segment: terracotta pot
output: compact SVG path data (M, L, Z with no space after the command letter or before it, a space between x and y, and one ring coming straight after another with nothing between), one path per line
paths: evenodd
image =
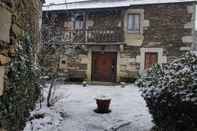
M112 111L109 109L111 101L111 99L96 99L97 107L96 112L99 113L108 113Z

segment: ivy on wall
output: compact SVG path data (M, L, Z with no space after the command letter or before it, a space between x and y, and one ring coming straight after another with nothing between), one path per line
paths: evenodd
M8 79L6 82L7 85L3 96L0 97L0 128L2 127L8 130L9 131L18 131L22 129L26 120L27 119L29 115L29 111L34 108L34 104L39 97L40 96L39 79L39 71L37 67L35 65L33 59L32 39L30 35L29 34L25 34L19 41L17 47L15 56L8 67L8 71L7 73Z

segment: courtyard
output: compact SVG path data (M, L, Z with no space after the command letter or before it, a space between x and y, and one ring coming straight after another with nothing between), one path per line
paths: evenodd
M41 104L41 109L40 107L40 103L38 103L36 109L31 112L32 119L27 122L24 131L149 131L153 126L151 115L149 114L148 109L145 102L141 96L138 88L134 85L128 85L123 88L119 85L113 86L88 85L86 88L81 85L69 84L65 85L55 85L55 91L53 97L54 104L49 109L46 105L46 97L48 92L48 88L45 88L43 92L44 100ZM112 99L110 108L113 112L106 114L98 114L93 111L96 109L96 103L95 98L105 95ZM42 117L38 118L32 116L37 116L41 115Z

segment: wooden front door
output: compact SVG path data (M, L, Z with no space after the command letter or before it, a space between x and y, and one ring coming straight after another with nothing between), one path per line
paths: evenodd
M101 53L95 52L94 54L93 52L92 63L92 80L95 81L111 82L115 82L116 80L116 70L117 58L117 54L115 53Z
M145 64L144 68L147 69L153 66L153 65L158 63L158 54L153 52L149 52L145 53Z

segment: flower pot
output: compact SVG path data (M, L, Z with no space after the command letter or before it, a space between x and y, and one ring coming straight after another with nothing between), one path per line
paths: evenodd
M95 112L100 113L108 113L112 111L108 108L110 108L111 99L98 99L100 98L96 99L97 109L96 108Z

